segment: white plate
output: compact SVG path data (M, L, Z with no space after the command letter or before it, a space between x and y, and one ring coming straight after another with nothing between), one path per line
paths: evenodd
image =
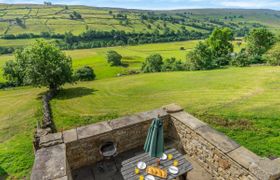
M178 174L179 170L178 168L174 166L170 166L169 169L168 169L171 174Z
M162 156L160 159L161 160L166 160L167 158L167 156L164 152Z
M151 175L147 175L145 178L145 180L155 180L155 177Z
M137 167L142 170L144 170L146 167L146 163L145 162L141 162L141 161L137 163Z

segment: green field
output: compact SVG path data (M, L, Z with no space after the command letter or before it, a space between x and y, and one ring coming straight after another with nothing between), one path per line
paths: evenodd
M260 66L262 67L234 68L206 71L144 74L122 77L116 77L70 85L66 85L60 93L52 102L53 115L58 130L67 129L99 121L106 120L137 112L150 110L174 102L180 104L187 111L199 117L217 129L225 133L238 142L261 156L279 156L280 148L279 144L280 138L280 90L279 82L280 74L280 67ZM17 177L28 176L33 161L32 144L32 136L36 120L41 117L38 111L41 101L37 98L45 90L26 87L0 91L0 141L0 174L6 173Z
M185 41L181 42L164 43L154 44L149 44L134 46L113 47L107 48L99 48L91 49L77 50L65 51L67 55L71 56L73 61L73 65L74 69L87 65L93 67L97 76L97 79L102 79L104 78L117 76L118 73L124 73L130 69L134 69L139 70L144 59L148 56L154 53L159 53L165 58L175 57L184 61L186 60L186 54L193 48L194 48L198 41ZM106 58L106 52L109 50L115 50L123 56L122 62L128 65L128 67L112 67L107 63ZM15 58L11 55L2 55L0 58L0 67L3 67L4 64L7 60ZM2 68L0 70L0 82L4 81L2 74ZM235 51L239 51L241 47L237 46L234 41ZM184 47L186 50L180 50L180 47Z

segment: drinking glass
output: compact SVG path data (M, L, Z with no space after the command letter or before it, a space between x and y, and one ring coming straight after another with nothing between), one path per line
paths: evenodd
M174 166L177 167L179 163L178 160L174 160L173 163Z
M173 156L172 154L168 154L168 160L170 160L174 157Z
M140 172L141 171L137 168L135 168L135 174L139 174Z

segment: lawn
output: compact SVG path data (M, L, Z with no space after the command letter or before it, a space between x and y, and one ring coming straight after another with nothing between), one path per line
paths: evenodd
M189 72L181 72L146 74L100 80L89 82L80 83L73 85L67 85L57 98L52 101L53 113L56 125L59 130L71 128L95 122L138 112L150 110L174 102L179 104L185 108L185 110L199 117L221 131L227 134L238 142L261 156L280 156L280 147L279 143L280 139L280 85L279 81L280 77L280 67L265 67L233 68L209 71Z
M40 106L40 102L37 98L39 93L42 92L42 89L37 89L25 87L26 88L20 88L5 90L0 90L0 157L0 180L2 175L9 174L18 178L20 177L22 178L25 176L29 177L31 167L32 167L34 157L33 152L33 147L32 145L34 128L36 124L36 120L38 115L38 109Z
M279 82L280 74L280 67L260 66L262 67L232 68L208 71L159 73L134 75L122 77L113 77L87 82L81 82L71 85L66 85L57 97L51 103L55 122L59 131L83 125L111 119L143 111L151 110L173 102L177 103L190 112L231 137L241 144L262 156L280 155L280 148L279 144L280 138L280 86ZM44 89L26 87L6 90L0 90L0 176L6 174L17 178L28 177L33 163L32 136L37 120L41 119L39 95L46 90Z

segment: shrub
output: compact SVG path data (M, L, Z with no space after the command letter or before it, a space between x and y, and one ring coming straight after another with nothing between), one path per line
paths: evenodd
M242 67L249 66L251 62L249 57L246 51L244 50L246 49L242 49L232 60L231 64L234 66Z
M119 66L123 63L121 63L122 56L115 51L111 51L113 50L107 52L107 62L111 64L111 66Z
M270 50L266 53L265 58L267 62L269 65L278 66L280 65L280 44L276 46L275 46Z
M88 66L84 66L84 67L77 69L77 71L75 73L75 78L78 80L83 81L87 81L94 80L96 76L93 69L92 68Z
M164 60L161 70L162 71L181 71L185 69L184 66L184 65L180 60L176 60L176 58L172 57L173 58L169 58L165 60Z
M154 54L149 56L148 56L145 61L144 63L143 61L142 67L143 68L141 68L143 72L160 72L162 67L161 67L163 64L162 56L159 54Z

